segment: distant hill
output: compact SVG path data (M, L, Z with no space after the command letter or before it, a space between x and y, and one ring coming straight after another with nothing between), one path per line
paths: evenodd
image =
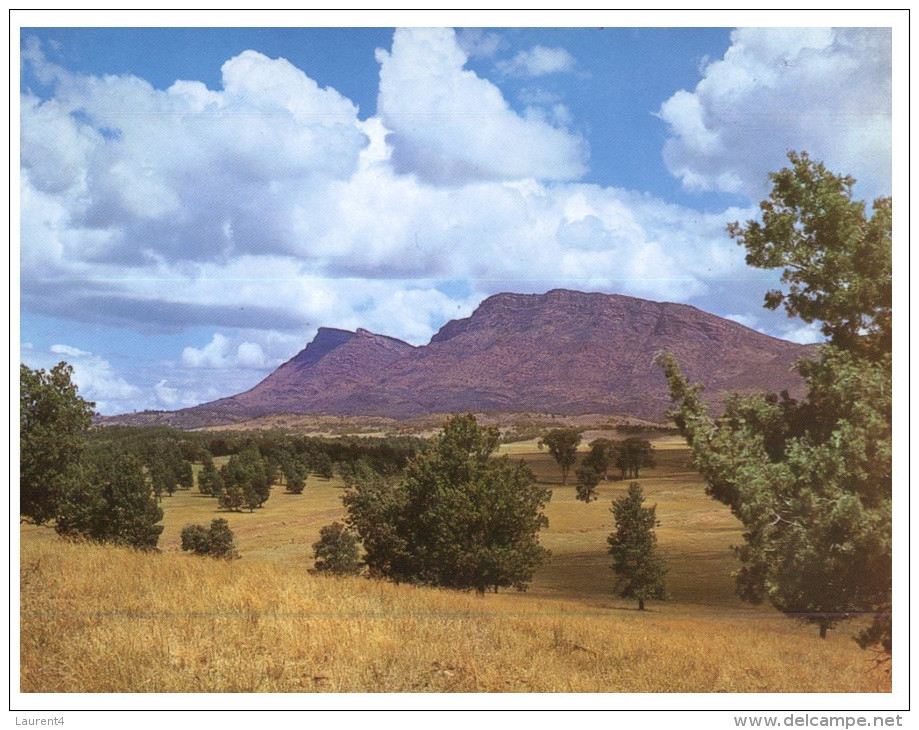
M795 360L814 349L772 337L688 305L655 302L619 295L553 290L542 295L502 293L484 300L469 318L450 321L424 346L416 347L399 340L363 330L353 332L322 327L307 347L249 391L181 411L135 414L110 418L105 422L165 424L190 427L232 423L276 413L384 416L402 418L423 414L466 411L628 415L662 421L670 404L664 376L653 360L659 351L672 352L691 381L704 383L708 401L718 406L727 392L789 391L801 395L804 381L792 370Z

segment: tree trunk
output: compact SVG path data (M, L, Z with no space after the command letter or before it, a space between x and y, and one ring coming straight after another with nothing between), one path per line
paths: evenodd
M639 610L644 612L645 608L644 598L639 598Z
M822 622L819 624L820 638L825 640L827 636L827 631L828 627L826 622Z

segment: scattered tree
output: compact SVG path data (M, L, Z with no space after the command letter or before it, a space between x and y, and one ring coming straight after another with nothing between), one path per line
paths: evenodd
M608 538L609 552L613 557L613 570L617 578L617 586L622 597L638 599L639 610L645 610L645 600L650 599L662 599L666 597L663 561L657 550L654 528L658 525L655 515L656 507L643 507L644 497L640 485L634 481L629 487L627 495L613 502L615 530Z
M304 490L309 471L304 463L292 457L285 462L282 470L284 475L286 486L286 492L293 494L301 494Z
M209 530L209 536L210 554L214 557L218 557L228 559L234 559L239 557L236 547L235 536L230 527L227 520L222 518L212 520Z
M818 360L802 360L797 367L809 386L804 402L774 395L730 398L720 419L711 418L701 398L701 386L688 384L672 355L660 357L676 407L672 416L692 447L694 459L708 483L708 494L729 505L746 529L738 554L743 566L738 575L738 592L746 601L769 601L784 613L816 624L822 637L839 621L855 615L873 614L875 623L859 637L861 645L877 644L888 654L891 650L891 482L891 257L890 199L875 200L871 220L866 219L864 204L851 201L852 178L836 176L804 155L790 154L793 167L772 175L773 189L769 200L762 204L763 223L734 224L728 229L748 250L748 263L760 267L784 266L783 281L790 284L788 292L769 292L765 304L772 308L783 302L789 312L809 321L821 320L830 342L822 346Z
M360 571L359 544L358 538L345 525L335 522L320 529L320 539L313 544L316 570L340 575L351 574L356 574Z
M588 503L596 499L596 490L601 478L601 472L597 470L591 462L585 457L581 464L575 469L576 485L576 496L578 500Z
M631 437L616 444L616 454L615 459L616 465L620 470L622 479L637 479L640 475L640 469L644 467L652 468L654 464L653 446L648 440L636 437Z
M220 471L223 488L219 496L221 506L232 511L241 511L244 506L251 512L263 505L270 495L270 484L266 466L257 448L250 448L238 454L233 455Z
M597 438L589 444L590 448L588 455L585 459L595 470L599 472L604 480L609 480L609 469L614 464L617 453L617 442L607 438Z
M491 458L499 443L498 429L479 427L471 414L451 418L429 449L415 458L399 483L374 475L356 481L342 498L349 513L348 522L360 536L365 550L365 562L372 573L400 581L483 591L511 586L524 591L537 567L549 554L539 543L538 531L549 523L542 512L551 495L550 489L534 486L532 473L524 464L512 465L506 457Z
M236 548L235 537L226 519L218 518L211 521L210 527L206 528L199 524L186 525L181 532L181 545L183 551L189 551L196 554L229 560L239 558Z
M325 479L332 479L334 475L334 465L332 460L328 453L322 451L317 454L314 467L314 473Z
M220 474L215 465L213 458L208 454L204 457L202 468L198 475L197 481L199 492L204 495L211 496L219 496L223 490L222 480Z
M616 452L615 443L608 439L597 439L590 443L590 450L585 456L575 471L577 483L577 499L588 503L596 499L596 489L601 479L606 478L611 461Z
M177 482L179 488L187 491L191 489L194 483L194 475L191 462L184 459L179 463Z
M72 367L63 361L49 371L31 369L24 365L20 366L20 515L39 524L52 520L58 510L58 502L63 492L71 486L76 475L76 468L85 444L87 432L91 424L94 404L79 396L77 386L71 381Z
M561 468L563 476L563 485L567 484L568 473L575 463L577 456L577 449L582 437L579 431L573 428L561 428L551 430L540 439L537 445L540 449L545 446Z

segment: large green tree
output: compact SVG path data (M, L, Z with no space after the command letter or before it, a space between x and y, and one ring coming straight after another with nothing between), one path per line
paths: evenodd
M538 448L546 447L561 469L563 476L563 485L567 484L567 479L570 469L575 463L577 456L577 449L582 439L581 434L576 428L560 428L551 430L538 441Z
M55 519L55 529L60 535L147 550L155 549L164 526L160 524L163 515L142 465L136 457L103 446L88 452L81 463L78 477L62 492Z
M788 285L786 290L774 290L766 293L765 306L773 310L783 305L790 316L797 316L809 323L819 321L823 332L835 347L876 358L891 351L892 303L892 201L889 197L874 200L869 218L864 201L853 200L854 178L832 173L805 153L790 152L791 166L771 175L772 189L770 197L760 204L762 221L750 220L744 225L736 222L728 227L728 233L747 249L747 264L757 268L782 269L781 280Z
M31 369L24 365L20 366L20 515L40 524L55 518L60 496L73 482L93 415L94 404L79 396L77 387L72 381L72 367L63 361L49 371Z
M663 561L657 549L654 529L658 524L656 517L656 506L643 507L644 497L639 483L631 482L626 495L612 502L615 528L608 538L609 552L613 558L613 570L616 576L619 593L622 597L638 599L639 610L645 610L645 601L649 599L664 599L666 595L664 578L665 572Z
M730 398L720 419L709 415L698 385L689 385L672 355L660 358L676 405L672 416L692 447L694 459L707 481L709 494L728 505L745 527L744 544L737 549L742 566L737 578L739 595L753 603L767 600L785 613L818 625L821 637L839 621L857 615L872 615L874 624L860 636L861 645L876 644L889 653L891 649L892 484L891 357L891 254L890 199L876 200L869 220L863 204L852 200L852 179L835 175L804 155L790 154L792 167L772 175L773 191L762 205L763 221L732 225L729 232L748 248L748 263L763 267L781 266L788 291L768 293L765 304L772 308L783 302L789 312L809 321L820 320L829 342L822 346L817 359L800 361L798 368L808 385L807 397L800 403L783 394Z
M545 560L549 552L539 545L538 532L549 523L542 510L552 495L549 489L535 486L532 473L524 464L512 464L506 457L493 458L499 439L498 429L479 427L473 415L461 415L450 419L428 449L409 464L404 477L398 483L370 474L355 478L344 497L349 522L364 542L365 562L372 573L400 581L483 591L503 587L526 588L537 566Z

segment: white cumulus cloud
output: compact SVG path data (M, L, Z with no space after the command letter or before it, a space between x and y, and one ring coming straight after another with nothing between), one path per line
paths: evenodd
M169 386L166 379L161 379L154 387L155 393L159 404L166 408L173 408L180 403L180 394L177 389Z
M181 357L182 366L196 368L264 368L267 363L265 355L262 349L257 343L249 342L243 342L235 346L229 338L220 333L215 333L209 343L200 349L189 346L184 348Z
M295 244L284 214L330 180L350 177L368 140L357 118L357 106L333 89L323 88L283 58L275 59L247 50L222 65L222 90L211 91L198 81L178 81L163 91L134 76L90 76L72 73L49 64L34 43L25 59L34 73L55 79L54 95L44 101L27 92L21 97L21 163L26 199L44 219L55 215L55 205L66 208L68 233L51 240L67 247L70 261L145 261L161 256L171 259L206 260L247 251L285 251ZM32 207L24 207L24 225L34 225Z
M44 366L72 358L83 388L109 413L145 407L179 407L245 390L305 345L319 326L369 329L423 345L447 319L467 316L484 297L500 291L540 292L556 287L615 292L661 300L689 302L781 335L785 324L748 314L761 309L762 293L776 286L775 275L746 267L742 249L725 236L726 223L756 216L755 207L705 212L620 188L577 182L587 157L581 140L564 129L569 113L556 98L534 95L524 115L514 113L496 86L465 68L470 47L492 53L495 38L471 37L462 47L451 30L398 30L390 52L380 51L380 115L358 121L356 106L332 88L323 88L287 61L247 50L224 63L221 88L209 89L196 80L178 80L163 91L134 76L85 76L49 64L36 46L27 47L26 62L51 88L44 98L22 95L21 275L23 311L149 335L206 332L126 375L109 364L122 362L116 348L99 356L68 343L22 355ZM671 128L667 162L688 187L745 192L760 200L766 172L783 166L785 148L806 149L835 169L867 180L884 165L885 117L885 37L883 30L737 31L724 58L706 65L697 88L672 95L660 112ZM811 327L786 333L801 341L820 337Z
M538 119L526 119L515 113L495 85L464 67L468 58L451 29L400 29L395 32L391 52L378 49L377 56L381 64L378 112L391 134L394 162L401 173L412 173L425 180L443 184L459 184L474 180L504 180L530 177L545 180L577 179L585 172L586 148L583 140L565 130Z
M72 380L78 387L79 396L94 403L96 411L106 413L125 411L134 407L143 394L140 388L128 382L123 376L119 374L108 360L99 355L67 344L57 343L44 350L35 347L23 348L21 355L23 362L31 368L49 370L62 360L73 366Z
M891 194L891 31L883 28L745 28L732 32L732 43L722 59L707 64L694 91L680 90L662 104L659 114L669 126L671 135L663 152L668 169L689 189L726 191L760 199L768 186L766 175L787 165L786 151L806 151L836 172L853 175L861 182L861 198Z

